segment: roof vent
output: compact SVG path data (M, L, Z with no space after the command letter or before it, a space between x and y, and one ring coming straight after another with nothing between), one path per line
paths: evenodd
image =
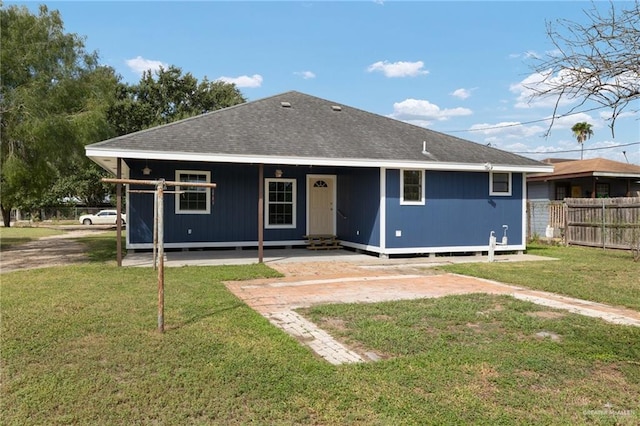
M282 101L281 103L280 101L281 107L285 108L289 108L291 107L291 103L289 102Z
M334 105L331 107L333 111L342 111L342 107L338 105Z
M425 141L423 141L422 154L430 156L431 155L429 151L427 149L427 142Z

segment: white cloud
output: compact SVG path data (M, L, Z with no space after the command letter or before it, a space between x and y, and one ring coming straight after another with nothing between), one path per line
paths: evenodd
M570 129L577 123L582 122L586 122L592 125L592 129L598 129L602 127L603 124L601 119L595 119L586 113L578 113L567 116L559 117L555 119L553 126L554 129ZM545 118L551 118L550 116Z
M465 100L471 96L471 90L463 88L458 88L460 89L457 89L449 95Z
M492 124L486 123L475 124L470 127L474 134L481 134L492 138L492 140L485 140L488 142L494 142L499 140L528 138L533 136L540 135L547 129L537 125L523 125L519 122L515 121L513 122L501 122Z
M239 88L253 88L260 87L264 78L258 74L254 74L253 76L249 76L245 75L237 77L228 77L222 76L217 79L217 81L222 81L222 82L235 84Z
M438 106L426 100L408 99L393 105L394 111L389 117L425 127L434 121L445 121L452 117L471 115L473 112L469 109L460 107L449 109L442 109Z
M554 74L552 70L547 70L531 74L521 81L510 86L510 91L517 95L515 108L532 108L539 107L552 108L556 106L565 106L586 98L590 94L596 92L606 94L616 94L623 98L640 90L640 74L628 72L615 76L604 84L596 78L588 79L591 73L590 69L564 69ZM564 89L565 93L559 98L559 89ZM546 95L539 95L546 92Z
M618 120L626 118L633 118L637 120L640 119L640 112L626 111L621 113L616 117L616 120ZM605 111L601 111L599 114L600 118L604 120L610 120L612 117L612 112L611 110L607 110Z
M299 75L300 76L304 79L312 79L316 77L316 74L311 71L302 71L298 72L294 72L295 75Z
M424 65L423 61L409 62L402 61L391 63L387 61L378 61L367 68L367 72L372 72L379 71L383 72L386 77L414 77L420 75L425 75L429 73L429 71L423 69Z
M551 88L564 81L569 76L565 74L553 76L551 70L541 73L534 73L517 83L511 84L509 90L517 96L515 108L535 108L537 107L550 108L554 107L558 99L558 95L540 96L536 94L550 90ZM566 105L573 102L565 97L560 100L559 105Z
M166 69L168 66L167 64L157 60L146 59L138 55L136 58L129 59L125 61L127 66L134 72L140 75L145 71L151 70L153 72L158 71L161 67Z

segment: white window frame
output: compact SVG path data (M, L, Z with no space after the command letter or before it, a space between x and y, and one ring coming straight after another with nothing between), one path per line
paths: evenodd
M297 183L296 179L288 178L265 178L264 215L264 225L265 229L292 229L296 228L297 218ZM269 200L269 184L272 182L288 182L292 184L292 224L270 224L269 221L271 203Z
M425 170L417 169L400 169L400 205L425 205L425 187L426 175ZM405 200L404 195L404 171L416 171L420 172L421 176L421 197L419 201L415 200Z
M188 210L180 208L180 192L185 190L180 186L176 186L175 201L175 214L210 214L211 208L211 188L203 188L206 192L206 210ZM180 177L183 174L200 175L204 175L206 178L206 183L211 183L211 171L191 170L176 170L175 175L175 179L177 182L181 182ZM188 185L184 185L184 187L188 187Z
M490 192L489 190L491 196L512 196L512 172L489 172L489 184ZM506 174L508 177L508 191L495 191L493 187L494 185L494 174Z

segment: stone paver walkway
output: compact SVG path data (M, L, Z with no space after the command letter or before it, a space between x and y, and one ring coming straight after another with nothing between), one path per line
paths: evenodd
M598 318L617 324L640 326L640 313L636 311L519 287L493 281L454 274L435 274L427 269L424 274L408 273L404 274L397 268L371 270L366 267L347 263L326 263L313 265L309 264L287 265L270 265L288 275L282 278L225 283L231 291L272 323L308 346L321 357L333 364L361 362L375 360L375 354L359 354L344 346L319 327L297 314L294 310L298 308L331 303L368 303L395 300L440 297L448 295L476 293L503 294L549 307ZM305 275L296 275L298 270ZM311 276L309 271L315 271Z

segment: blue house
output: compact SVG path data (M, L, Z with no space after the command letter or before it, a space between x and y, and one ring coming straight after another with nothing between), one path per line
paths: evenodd
M121 163L121 178L147 180L162 179L184 183L165 195L164 214L165 219L164 238L166 248L238 248L259 246L261 233L264 246L296 246L305 244L305 235L336 235L342 246L384 256L487 251L491 230L500 239L508 226L508 243L498 250L518 251L526 249L526 173L553 171L553 167L534 160L312 96L292 91L86 146L86 156L114 174ZM151 188L132 184L126 190L127 221L126 246L130 250L151 249L153 240L153 195L136 190ZM188 186L193 182L217 183L216 189Z

